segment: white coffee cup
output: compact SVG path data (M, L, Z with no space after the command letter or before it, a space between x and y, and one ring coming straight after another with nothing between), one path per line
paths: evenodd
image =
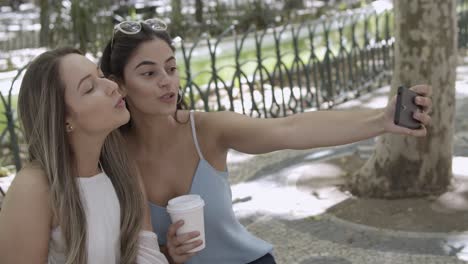
M205 204L202 198L198 195L191 194L189 195L183 195L169 200L167 207L167 211L171 218L172 224L180 220L184 220L184 224L177 230L176 234L178 235L195 231L199 231L200 236L187 241L187 243L197 240L202 240L203 242L201 245L187 252L190 253L197 252L205 248L204 216L203 209Z

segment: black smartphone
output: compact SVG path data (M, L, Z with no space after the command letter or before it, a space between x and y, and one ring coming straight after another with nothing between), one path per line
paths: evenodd
M420 111L420 107L416 105L415 100L417 93L405 87L401 86L398 89L397 97L396 108L394 119L394 124L412 129L418 129L421 127L421 123L417 120L413 118L413 114L418 111Z

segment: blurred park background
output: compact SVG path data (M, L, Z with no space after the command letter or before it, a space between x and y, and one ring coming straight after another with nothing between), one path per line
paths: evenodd
M306 111L384 107L398 85L432 84L434 105L433 122L427 138L421 139L389 135L340 147L302 151L285 151L254 156L232 151L228 158L235 213L251 231L274 244L279 263L459 263L468 258L468 108L468 61L466 55L468 40L468 0L199 0L134 0L130 1L92 0L0 0L0 197L4 194L16 172L26 160L26 148L17 119L16 102L22 75L31 59L47 49L68 45L79 48L97 62L117 23L127 20L142 20L154 17L165 19L177 48L176 54L181 76L183 95L190 108L205 111L233 111L257 118L276 118Z
M20 78L23 68L34 56L48 48L67 45L77 47L98 60L101 51L111 37L114 25L125 20L141 20L158 16L166 21L178 48L177 52L185 98L191 108L209 111L230 110L258 117L277 117L312 109L328 108L359 95L365 90L388 81L393 61L393 14L391 1L358 1L354 0L332 1L277 1L273 0L259 1L239 0L227 1L184 1L180 0L138 1L53 1L1 1L0 32L0 86L2 95L12 99L0 105L0 110L6 114L0 116L0 141L2 145L1 165L19 165L23 149L21 144L12 143L6 124L16 124L14 109L20 81L12 83L13 79ZM21 132L17 130L16 140L21 141Z

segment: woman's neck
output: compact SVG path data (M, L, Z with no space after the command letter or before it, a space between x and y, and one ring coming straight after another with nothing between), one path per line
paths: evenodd
M177 139L181 128L181 124L177 122L174 116L170 115L148 115L144 116L141 115L137 116L132 116L132 124L129 133L130 140L138 150L138 152L149 153L159 152L171 147Z
M76 164L77 172L79 177L91 177L96 175L101 172L99 168L99 160L102 147L104 143L105 138L93 137L89 136L85 138L81 135L78 139L78 136L72 137L71 138L72 147Z

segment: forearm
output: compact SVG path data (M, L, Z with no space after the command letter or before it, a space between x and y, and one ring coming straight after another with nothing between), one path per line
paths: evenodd
M285 127L287 128L285 143L285 148L292 149L305 149L317 147L322 147L340 145L355 142L377 136L384 133L384 113L383 109L373 109L371 110L343 111L327 111L309 112L291 116L284 119L286 123Z

